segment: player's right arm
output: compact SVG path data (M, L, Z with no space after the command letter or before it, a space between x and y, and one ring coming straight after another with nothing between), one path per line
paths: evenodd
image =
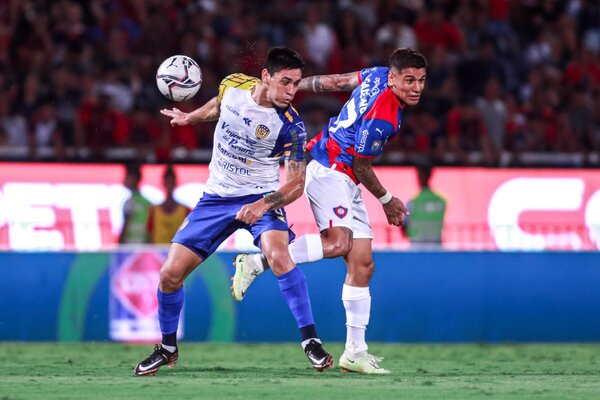
M342 74L320 75L307 77L302 79L299 86L299 90L315 92L317 93L322 92L345 91L353 91L360 83L359 79L360 71L356 71L349 73Z
M176 108L159 110L162 114L171 118L170 122L172 126L179 126L190 125L202 122L217 121L220 115L220 101L218 96L215 96L201 107L189 113L183 112Z

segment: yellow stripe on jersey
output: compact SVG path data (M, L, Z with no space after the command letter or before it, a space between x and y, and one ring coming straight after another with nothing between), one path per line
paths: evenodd
M289 157L291 155L291 151L287 150L289 151L285 151L283 154L284 157Z
M250 90L259 83L260 83L260 79L240 73L236 73L228 76L224 78L219 85L219 89L218 98L221 102L225 93L230 87L237 88L244 90Z
M290 123L294 122L293 121L293 118L291 114L290 115L289 111L286 111L284 114L287 118Z

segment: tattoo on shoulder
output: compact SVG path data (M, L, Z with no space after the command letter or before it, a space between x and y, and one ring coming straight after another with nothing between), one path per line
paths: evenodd
M347 73L342 75L343 79L343 81L341 89L344 90L349 91L354 89L358 84L358 80L355 72L351 72L353 73Z

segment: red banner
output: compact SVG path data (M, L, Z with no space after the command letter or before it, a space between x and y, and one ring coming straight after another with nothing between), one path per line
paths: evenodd
M436 168L431 183L432 188L448 200L443 236L443 247L450 249L482 249L591 250L600 248L600 170L552 170ZM122 223L122 207L129 194L123 186L124 168L119 165L94 165L1 163L0 168L0 249L23 250L78 250L89 251L114 248ZM374 247L378 249L407 248L410 244L399 229L388 225L380 203L363 188L363 194L375 236ZM380 167L375 170L385 188L406 202L418 192L415 169L407 167ZM208 174L208 166L176 166L179 185L174 193L177 199L192 208L199 198ZM297 234L317 231L307 200L303 197L286 208L289 220ZM148 165L143 168L142 193L154 203L159 203L164 197L161 181L163 166ZM252 249L250 235L239 231L221 247L231 250Z

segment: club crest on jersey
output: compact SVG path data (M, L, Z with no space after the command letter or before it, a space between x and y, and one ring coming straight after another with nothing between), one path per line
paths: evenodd
M341 206L334 207L333 210L337 217L341 219L342 219L347 215L348 209L340 205Z
M264 125L261 124L256 127L255 134L256 137L261 140L265 138L269 135L270 131L268 127Z

